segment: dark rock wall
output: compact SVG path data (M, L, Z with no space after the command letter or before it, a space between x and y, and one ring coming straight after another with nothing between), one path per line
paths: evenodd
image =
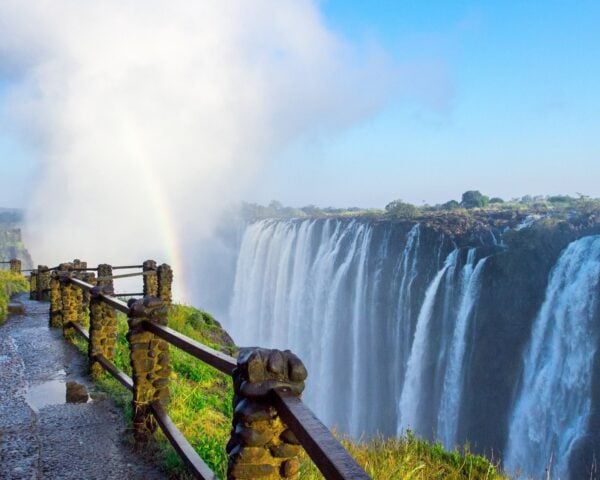
M468 356L459 435L469 440L475 449L500 457L507 440L510 414L521 379L523 364L523 355L531 336L532 325L544 300L549 276L562 251L573 241L584 236L598 234L600 230L597 225L583 227L563 221L556 223L541 223L530 228L508 232L504 237L507 249L489 259L485 272L479 302L471 326ZM591 422L600 426L600 374L594 377L594 407ZM593 444L600 447L600 434L593 432ZM600 372L600 359L597 354L595 372ZM591 465L589 450L587 456L587 466ZM594 428L589 431L600 432L599 428Z

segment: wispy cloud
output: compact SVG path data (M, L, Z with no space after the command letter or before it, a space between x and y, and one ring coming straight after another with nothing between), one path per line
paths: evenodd
M282 145L316 128L339 128L365 117L381 104L393 86L385 58L358 59L354 51L325 27L316 4L311 1L262 0L250 2L219 0L212 1L62 0L1 0L0 5L0 74L12 80L9 114L36 149L40 164L39 182L31 187L28 240L38 260L50 263L77 256L93 261L125 261L151 256L177 262L174 251L188 248L211 231L216 214L253 178Z

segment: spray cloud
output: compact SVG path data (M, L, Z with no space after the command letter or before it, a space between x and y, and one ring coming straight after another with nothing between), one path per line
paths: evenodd
M181 275L183 266L178 258L181 238L190 244L210 233L214 219L228 201L236 196L284 144L315 128L338 127L358 119L378 104L378 82L370 81L374 95L354 95L358 86L365 80L350 48L326 28L315 3L309 0L205 1L70 0L0 0L0 75L12 77L8 115L34 147L39 166L37 181L32 184L28 217L27 240L38 262L52 263L78 256L91 262L128 262L150 256L172 262Z

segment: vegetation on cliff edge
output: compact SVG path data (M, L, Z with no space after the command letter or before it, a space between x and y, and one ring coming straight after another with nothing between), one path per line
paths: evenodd
M0 322L4 320L7 310L8 303L11 296L16 293L28 291L29 289L29 285L26 279L21 275L13 273L9 271L0 271Z
M528 195L507 200L497 197L490 197L477 190L471 190L463 193L460 201L450 200L441 204L431 205L425 204L417 206L400 199L393 200L383 208L365 208L355 207L341 208L327 207L323 208L313 205L309 205L299 208L284 206L279 201L273 201L267 206L251 203L242 203L240 211L242 218L251 221L269 218L325 218L329 217L354 218L422 220L448 215L469 216L494 215L502 212L525 216L529 214L542 215L600 215L600 199L594 198L579 194L576 198L568 195L536 196Z
M227 460L225 449L230 434L232 413L232 384L230 378L172 346L170 352L173 371L171 378L171 402L168 409L171 418L209 466L222 478L226 478ZM439 444L430 444L411 435L401 439L377 439L356 442L349 439L341 439L344 445L373 478L402 479L502 479L495 466L483 457L471 454L468 450L448 452ZM235 355L236 349L228 335L210 315L188 306L174 305L169 314L170 327L215 349ZM157 436L157 451L161 455L168 474L173 478L189 478L184 466L160 431ZM126 412L131 419L131 394L110 376L106 374L99 384ZM115 364L130 375L129 353L126 339L127 325L126 317L120 315L118 319L118 331ZM306 480L323 478L308 457L303 455L300 478ZM79 348L86 349L85 345L78 340Z

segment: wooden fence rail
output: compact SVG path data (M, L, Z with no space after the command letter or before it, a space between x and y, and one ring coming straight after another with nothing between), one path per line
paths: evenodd
M50 326L63 328L64 336L79 335L87 342L90 371L95 378L105 370L133 393L133 422L136 441L146 443L156 428L160 428L196 478L205 479L217 478L174 424L168 415L170 362L169 345L174 346L233 378L234 391L233 418L231 436L226 448L229 458L227 479L275 478L298 479L299 465L298 455L302 447L327 479L369 479L367 475L320 420L312 413L300 399L307 373L303 364L292 352L258 348L241 348L237 358L224 354L167 327L167 314L171 299L172 271L168 265L146 260L142 265L122 266L100 265L96 268L87 268L87 263L76 260L50 269L42 265L31 272L31 296L36 300L50 300ZM132 378L119 370L113 362L116 337L117 320L116 311L128 315L128 338ZM143 298L131 298L127 304L115 297L113 279L141 275L143 279ZM142 273L113 275L115 269L142 269ZM85 310L89 311L90 329L86 331L81 322Z

